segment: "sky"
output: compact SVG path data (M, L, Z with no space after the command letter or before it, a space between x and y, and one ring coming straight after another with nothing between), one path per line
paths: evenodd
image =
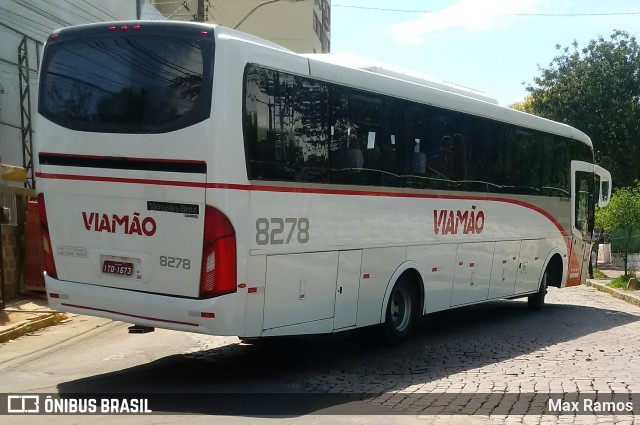
M547 68L554 57L560 54L555 45L570 46L576 40L579 49L601 36L608 40L614 30L622 30L640 38L640 0L379 0L332 0L331 21L331 52L359 56L484 92L497 100L503 107L523 100L527 94L525 87L540 75L539 67Z

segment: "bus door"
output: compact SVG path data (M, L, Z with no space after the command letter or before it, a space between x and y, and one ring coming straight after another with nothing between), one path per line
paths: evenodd
M595 195L595 184L594 165L588 163L577 161L571 161L571 168L572 172L571 193L571 222L572 236L570 260L569 266L570 270L568 284L570 286L578 284L584 281L587 265L589 260L592 235L594 223Z

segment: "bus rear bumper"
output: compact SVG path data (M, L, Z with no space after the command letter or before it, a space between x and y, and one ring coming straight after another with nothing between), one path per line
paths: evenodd
M49 305L54 310L107 318L139 325L174 330L217 335L238 335L235 317L235 302L229 299L237 294L232 294L210 299L195 299L161 295L100 286L96 285L58 280L45 275L45 282Z

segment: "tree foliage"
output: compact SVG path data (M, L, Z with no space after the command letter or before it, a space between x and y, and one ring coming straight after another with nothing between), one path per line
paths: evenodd
M624 237L621 254L624 260L625 276L627 273L627 259L629 251L631 236L634 229L640 228L640 182L636 181L635 186L619 188L612 197L608 205L604 208L598 210L595 217L596 223L596 227L611 232L613 231L622 232Z
M526 112L531 114L535 114L535 110L534 112L532 105L532 100L531 96L527 96L522 102L516 102L508 106L511 108L522 112Z
M525 87L530 94L524 102L513 106L518 109L568 124L581 130L591 137L594 144L596 162L610 170L615 186L630 186L638 176L637 171L640 167L640 47L634 37L623 31L614 31L609 40L599 37L580 50L575 40L571 47L555 46L559 53L546 68L539 68L540 76L534 78L534 83Z

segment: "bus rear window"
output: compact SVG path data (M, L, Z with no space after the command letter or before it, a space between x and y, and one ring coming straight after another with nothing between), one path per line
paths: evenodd
M78 131L117 133L162 133L186 127L208 118L210 114L213 59L213 40L201 37L199 30L197 35L151 34L136 33L83 36L79 34L61 35L58 40L46 45L40 87L39 112L48 119L64 127Z

